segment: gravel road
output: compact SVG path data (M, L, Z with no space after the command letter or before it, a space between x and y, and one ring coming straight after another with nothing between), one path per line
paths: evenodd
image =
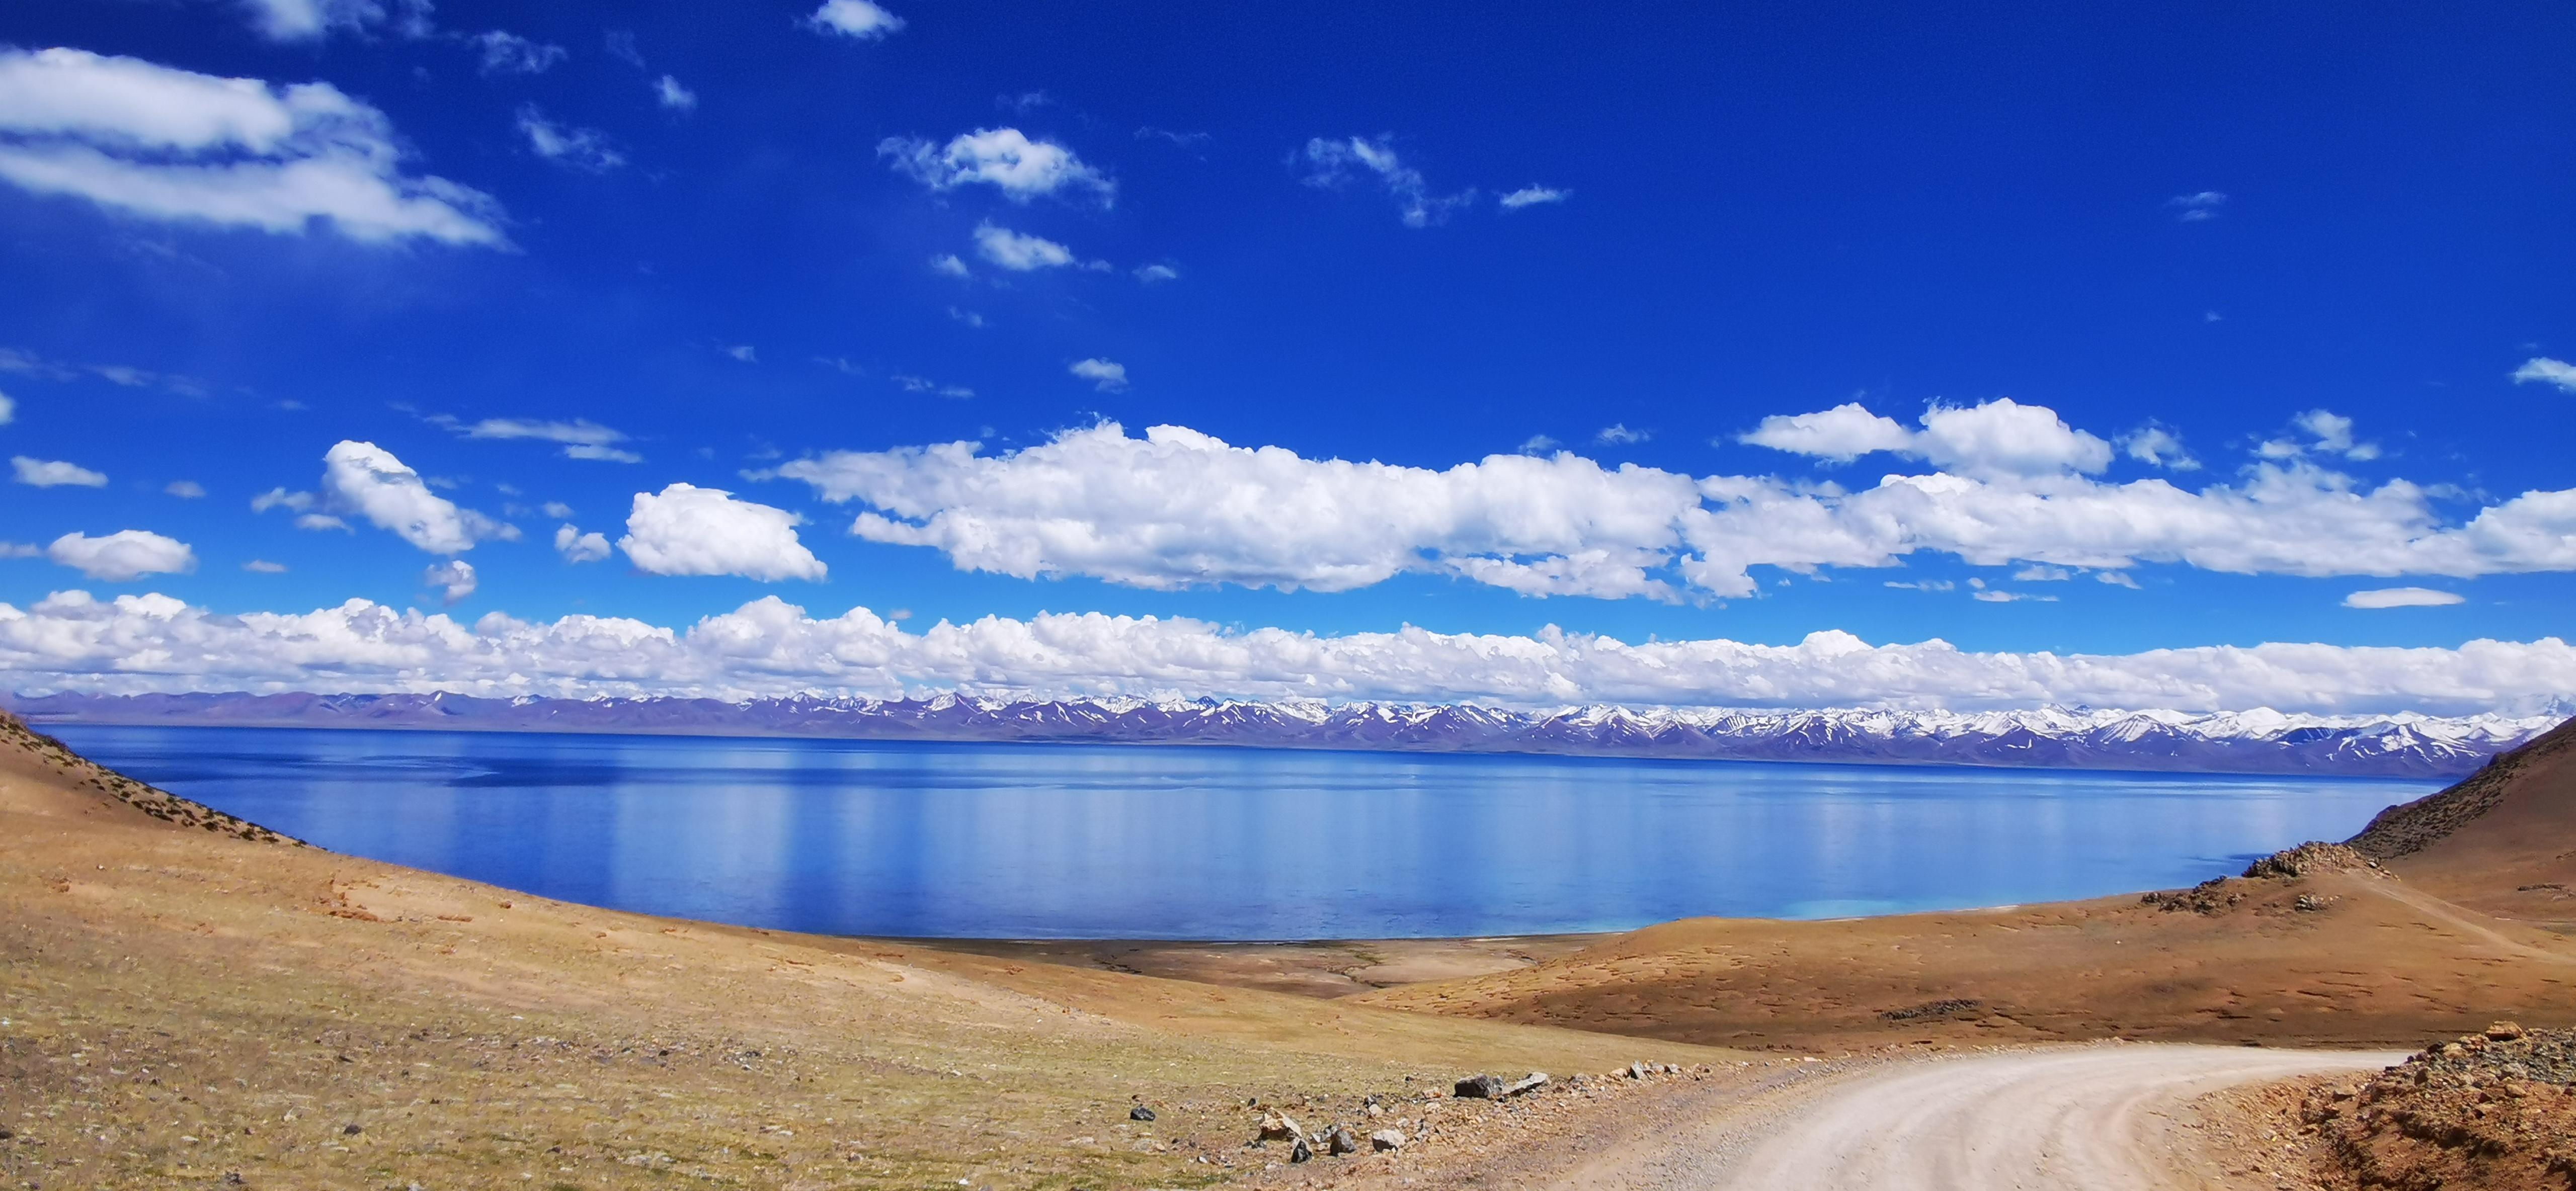
M2007 1190L2174 1191L2212 1186L2215 1169L2196 1154L2175 1110L2196 1097L2234 1085L2340 1070L2382 1068L2405 1058L2399 1054L2143 1044L2123 1044L1987 1054L1872 1065L1732 1108L1694 1129L1676 1130L1584 1172L1583 1184L1669 1191L1722 1188L1728 1191L2002 1191Z

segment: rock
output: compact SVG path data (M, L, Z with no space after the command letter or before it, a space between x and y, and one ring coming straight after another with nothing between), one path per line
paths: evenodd
M2300 912L2314 912L2324 910L2331 899L2312 894L2300 894L2294 900L2293 909Z
M1139 1103L1130 1109L1129 1120L1144 1122L1151 1122L1157 1120L1157 1115L1154 1110Z
M2525 1032L2519 1024L2511 1021L2499 1021L2489 1025L2483 1033L2486 1038L2493 1041L2509 1041L2521 1038Z
M1632 1063L1626 1072L1631 1079L1643 1080L1648 1072L1646 1065L1640 1061Z
M1339 1156L1354 1153L1359 1150L1359 1141L1347 1128L1336 1125L1330 1132L1326 1140L1327 1148L1332 1155Z
M1309 1161L1313 1156L1313 1152L1306 1140L1301 1137L1295 1143L1290 1153L1290 1162L1295 1163L1301 1163Z
M1407 1142L1404 1134L1396 1129L1390 1128L1377 1131L1370 1135L1370 1140L1373 1150L1380 1152L1399 1150Z
M1265 1116L1260 1124L1260 1139L1265 1140L1303 1139L1303 1130L1294 1119L1283 1114L1271 1114Z
M1453 1094L1459 1098L1497 1099L1505 1094L1506 1083L1501 1078L1490 1074L1481 1074L1456 1081Z
M1505 1097L1513 1096L1536 1089L1549 1083L1549 1076L1542 1072L1533 1072L1502 1089L1500 1096Z
M354 1123L344 1124L342 1131L343 1135L352 1136L358 1135L363 1132L363 1128L358 1124Z

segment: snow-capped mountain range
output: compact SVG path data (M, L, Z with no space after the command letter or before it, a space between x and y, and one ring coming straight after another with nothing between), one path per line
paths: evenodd
M1113 699L1036 700L947 696L894 700L813 695L737 702L708 699L492 699L440 694L332 695L235 693L113 696L62 694L8 699L12 708L33 723L217 725L822 737L959 741L1042 741L1436 752L1507 752L1594 756L2428 777L2459 776L2576 713L2576 705L2560 699L2535 716L2320 716L2261 710L2205 714L2072 708L1971 712L1834 709L1791 711L1580 706L1547 711L1516 711L1469 705Z

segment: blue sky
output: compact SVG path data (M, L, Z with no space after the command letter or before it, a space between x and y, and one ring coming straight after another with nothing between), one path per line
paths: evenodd
M1262 7L370 3L366 0L81 0L0 14L0 391L11 399L0 602L32 610L54 592L162 593L216 620L369 603L454 618L603 616L679 628L772 594L825 619L860 605L909 625L1091 611L1318 633L1578 634L1792 646L1821 631L1998 653L2108 654L2284 643L2436 649L2564 635L2576 591L2576 384L2576 241L2569 240L2573 13L2543 6L1982 6L1972 14L1790 4L1584 14L1553 5ZM27 621L0 660L23 690L150 670L148 627L56 649ZM2488 681L2501 701L2576 686L2559 653ZM1199 446L1143 449L1151 425L1296 455L1297 467ZM160 686L295 685L286 662L250 673L171 669ZM1975 490L1862 506L1886 476L1957 478ZM303 684L379 686L387 674L342 658ZM372 443L366 477L333 486L325 455ZM908 683L1013 682L1006 667L914 673ZM129 558L86 542L125 529L158 536ZM280 178L254 202L211 179ZM1222 673L1169 687L1237 694ZM945 461L907 449L977 441Z

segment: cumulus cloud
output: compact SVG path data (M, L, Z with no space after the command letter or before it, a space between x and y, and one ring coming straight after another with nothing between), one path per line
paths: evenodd
M471 549L478 541L490 539L517 540L518 530L435 494L421 477L390 453L370 442L343 440L326 452L322 492L334 510L360 515L379 528L393 532L417 548L436 554L457 554ZM291 495L279 502L293 508Z
M824 619L770 596L683 627L580 614L534 623L494 613L472 623L355 600L310 612L222 615L158 593L103 599L68 590L23 608L0 602L0 679L19 691L310 690L324 674L335 691L444 690L491 696L689 695L734 698L819 691L889 697L943 690L1040 696L1184 696L1482 702L1543 708L1590 702L1707 707L1874 706L1969 709L2067 704L2211 711L2268 708L2311 713L2535 711L2576 686L2576 648L2555 637L2530 642L2470 641L2456 648L2349 647L2291 643L2159 650L2127 655L1971 652L1941 641L1875 645L1843 631L1820 631L1793 645L1756 645L1720 639L1634 642L1549 628L1528 636L1402 631L1329 635L1151 617L1063 614L939 623L914 632L864 607Z
M498 205L489 196L439 177L410 175L400 168L404 154L385 115L322 82L278 87L260 80L212 76L127 58L59 48L34 51L0 50L0 179L32 192L81 198L134 217L299 234L318 224L362 243L423 239L452 244L507 248Z
M533 103L518 108L517 125L532 151L549 162L577 171L596 174L609 172L622 166L626 159L609 141L606 134L594 129L570 127L553 122Z
M2190 490L2160 478L2111 485L2078 471L2107 462L2108 443L2070 430L2041 407L2016 407L2005 416L1928 429L1907 448L1970 470L1886 475L1874 486L1851 491L1770 477L1689 475L1629 464L1613 469L1575 455L1497 455L1444 470L1304 457L1279 447L1241 448L1182 426L1154 426L1135 438L1114 422L1066 432L1044 444L988 456L972 441L874 452L837 452L781 465L774 474L811 484L825 500L863 504L850 529L865 540L937 548L961 568L1030 577L1084 575L1156 590L1208 584L1347 591L1409 572L1449 574L1530 594L1681 598L1685 590L1727 599L1754 594L1753 566L1810 574L1827 567L1886 567L1920 551L1950 555L1980 567L2033 563L2113 572L2156 561L2227 572L2303 575L2450 575L2576 570L2576 490L2526 492L2455 523L2435 508L2425 487L2399 479L2371 488L2308 461L2254 464L2235 480ZM2069 470L2020 474L2051 457Z
M1069 365L1070 374L1093 383L1097 390L1106 393L1122 392L1129 386L1125 365L1101 358L1086 358Z
M1535 205L1563 203L1572 196L1569 190L1547 187L1534 184L1511 191L1499 197L1499 204L1503 209L1514 210Z
M1404 163L1393 147L1392 137L1369 138L1355 136L1344 138L1311 138L1301 154L1305 169L1302 180L1309 186L1335 190L1364 175L1374 177L1396 202L1404 225L1419 228L1445 222L1451 210L1474 200L1477 193L1474 187L1448 195L1434 195L1421 171Z
M1653 432L1649 430L1627 428L1623 423L1615 423L1603 428L1594 435L1595 442L1604 445L1628 445L1646 442L1651 439Z
M2346 596L2342 603L2343 607L2359 609L2381 609L2407 607L2426 607L2456 605L2464 602L2466 598L2456 593L2420 587L2399 587L2357 591Z
M827 0L806 20L809 25L818 30L859 40L879 40L902 29L906 23L901 18L869 0Z
M487 75L529 75L542 73L568 57L568 51L559 45L543 44L505 31L493 30L474 36L471 40L480 52L480 70Z
M1007 270L1022 272L1081 265L1080 261L1066 246L1040 237L1015 232L987 223L979 223L973 233L979 254L990 263Z
M2122 453L2133 459L2155 466L2180 471L2198 470L2201 465L2184 447L2179 435L2166 428L2150 424L2121 437L2116 443Z
M803 519L784 510L736 498L724 491L675 482L658 494L636 493L625 535L617 543L639 570L657 575L735 575L767 581L794 578L821 582L827 569L800 541L794 529Z
M567 523L559 526L554 537L554 547L568 563L580 564L605 560L611 553L610 544L603 534L596 532L583 533L576 526Z
M64 461L42 460L22 455L11 458L16 483L43 488L66 486L103 487L108 481L107 475Z
M470 423L440 414L426 419L464 438L496 440L534 440L562 444L564 458L632 463L641 462L643 457L618 445L630 440L625 433L581 418L569 421L509 418L488 418Z
M46 548L46 556L55 563L78 570L88 578L110 582L127 582L148 574L193 572L198 562L189 545L156 533L128 529L93 538L77 532L61 535Z
M1150 285L1178 279L1180 275L1177 269L1165 264L1153 263L1137 267L1133 272L1138 280Z
M1978 477L2025 476L2069 471L2089 473L2105 469L2113 454L2109 442L2070 427L2051 410L2000 398L1967 407L1935 404L1922 415L1918 432L1852 402L1816 413L1768 417L1738 441L1842 463L1873 452L1890 452L1919 458L1959 474Z
M941 254L931 259L930 268L934 272L953 277L962 278L971 276L971 272L967 265L955 254Z
M425 586L440 593L445 604L452 606L471 596L477 587L476 571L470 564L460 559L450 559L431 565L423 571L421 581Z
M2572 393L2576 393L2576 366L2550 357L2533 357L2511 373L2511 379L2517 383L2544 383Z
M1089 193L1107 207L1115 198L1115 183L1064 146L1046 140L1032 140L1016 128L979 129L956 136L942 147L920 138L892 137L880 142L878 151L896 171L938 192L972 184L991 185L1015 201L1025 203L1040 195Z
M657 101L663 108L678 111L693 111L698 105L699 99L696 93L682 84L671 74L663 74L652 84Z
M1737 437L1739 442L1846 464L1865 454L1904 451L1914 442L1915 434L1893 419L1873 413L1858 402L1848 402L1823 411L1791 415L1772 415L1764 418L1755 429Z

